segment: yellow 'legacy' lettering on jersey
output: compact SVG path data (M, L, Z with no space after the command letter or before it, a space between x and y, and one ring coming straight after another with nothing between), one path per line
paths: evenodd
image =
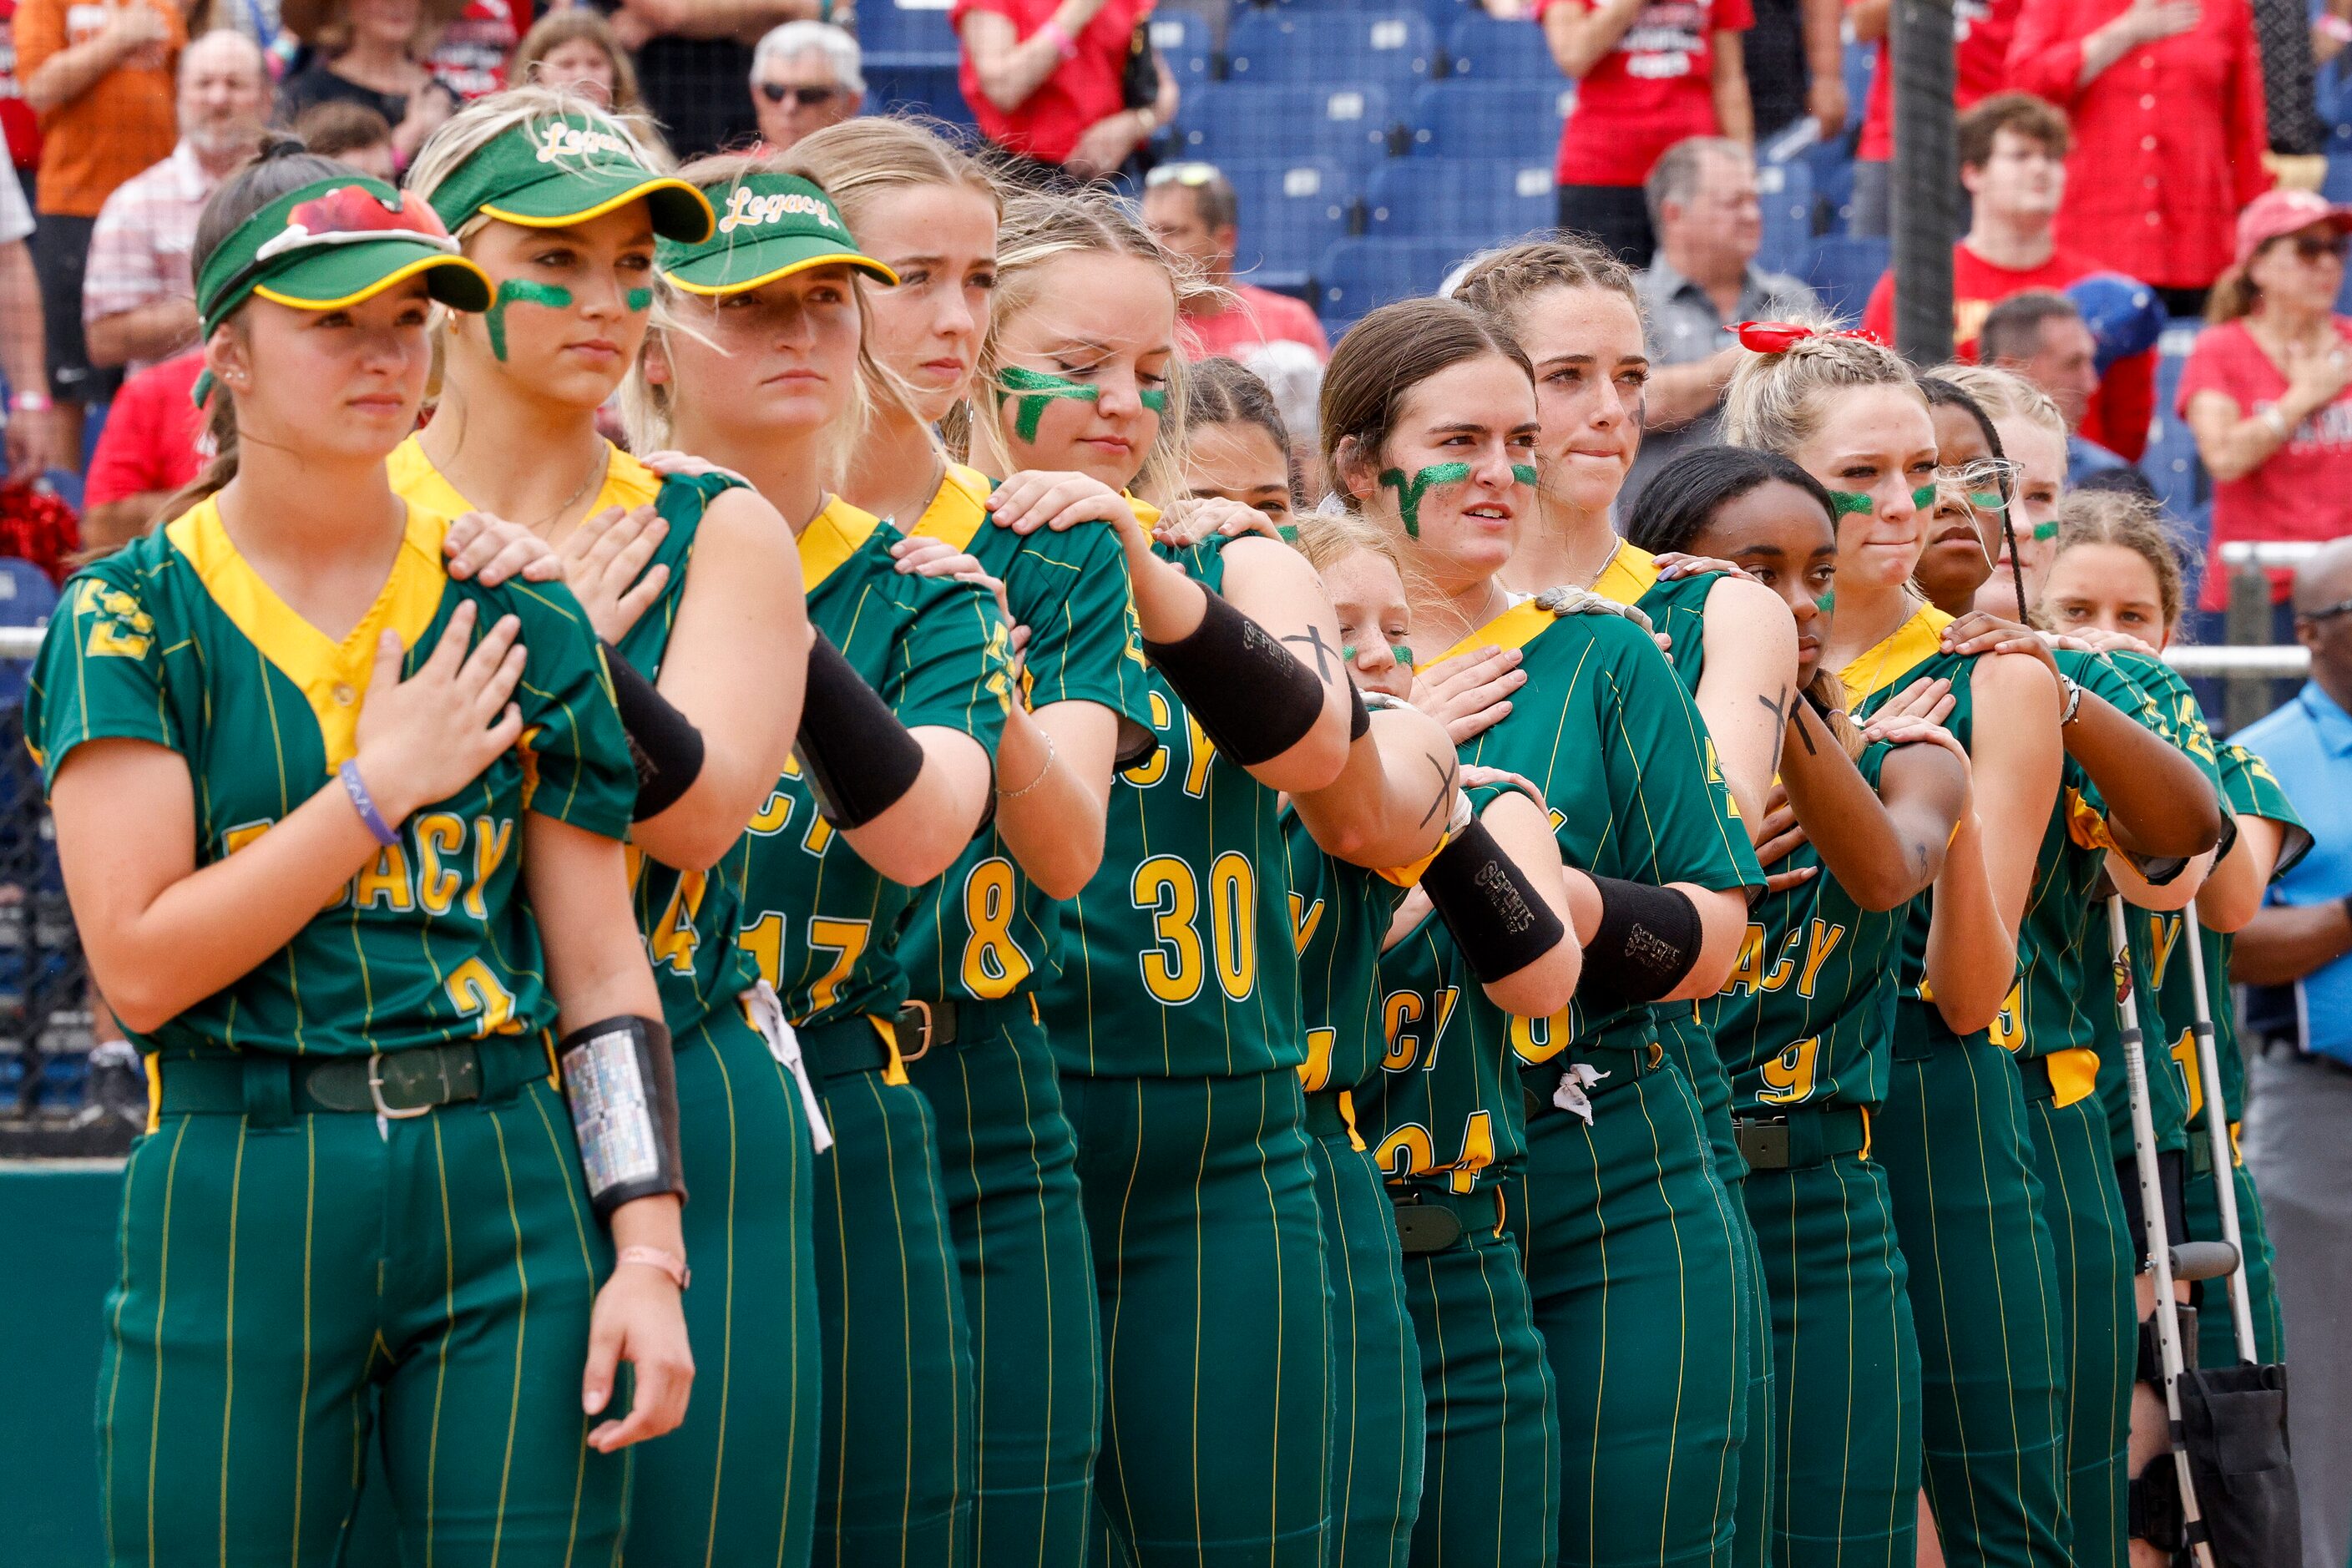
M1296 952L1303 954L1313 938L1323 914L1324 901L1318 899L1309 906L1302 895L1293 890L1287 895Z
M1444 1035L1460 997L1458 987L1443 986L1433 995L1433 1015L1424 1051L1420 1034L1406 1031L1403 1026L1425 1019L1423 997L1412 991L1392 992L1383 1002L1383 1026L1388 1044L1381 1065L1388 1071L1402 1072L1417 1065L1425 1072L1433 1069Z
M1785 936L1770 970L1762 978L1761 987L1764 991L1776 993L1784 988L1794 965L1797 951L1801 942L1804 930L1801 926L1791 930Z
M2185 1029L2169 1047L2168 1053L2183 1073L2187 1089L2187 1118L2192 1121L2199 1114L2204 1103L2197 1041L2193 1029Z
M1307 1059L1297 1068L1304 1090L1309 1093L1319 1092L1328 1087L1332 1058L1336 1048L1337 1030L1331 1027L1309 1027L1306 1032Z
M482 890L504 861L512 842L513 820L476 817L472 825L472 879L467 879L468 827L464 819L454 814L432 811L413 817L409 828L416 847L414 865L404 844L386 846L346 884L328 909L349 902L355 908L406 912L419 909L433 916L446 915L462 903L464 913L477 920L488 920ZM273 824L263 820L232 826L224 836L224 855L233 854L257 841Z
M1122 772L1120 776L1132 785L1142 788L1157 784L1165 775L1169 766L1168 747L1163 743L1155 748L1149 757ZM1164 695L1155 689L1146 693L1151 728L1156 731L1166 731L1173 722L1172 710Z
M463 904L467 913L478 920L488 920L482 891L512 847L513 819L494 819L478 816L474 821L474 879L464 894Z
M404 912L415 908L415 898L411 884L411 870L402 846L397 843L381 847L373 864L362 870L352 883L352 898L356 908L380 908Z
M1761 1102L1779 1105L1799 1103L1810 1098L1815 1090L1820 1037L1814 1037L1796 1042L1760 1066L1759 1075L1767 1088L1758 1090L1757 1099Z
M2181 924L2178 917L2158 913L2152 913L2147 916L2149 925L2151 991L2159 991L2164 984L2168 967L2180 936Z
M415 819L413 829L418 850L417 899L427 914L446 915L454 905L464 882L462 871L450 866L462 867L466 832L463 819L448 813L427 813Z
M1740 994L1743 986L1747 994L1753 994L1760 988L1762 981L1762 951L1765 932L1761 923L1751 921L1745 926L1735 963L1721 990L1721 994L1728 996Z
M1214 748L1197 721L1188 710L1185 715L1187 735L1188 761L1183 788L1186 795L1196 799L1203 796L1210 769L1215 759Z
M1820 973L1824 963L1846 935L1846 927L1815 918L1809 922L1811 934L1803 971L1799 983L1799 994L1809 1000L1813 997Z
M267 819L231 826L223 836L223 858L233 855L259 839L274 825Z
M796 798L780 786L772 792L748 822L747 832L759 836L772 836L782 831L789 822L796 805Z

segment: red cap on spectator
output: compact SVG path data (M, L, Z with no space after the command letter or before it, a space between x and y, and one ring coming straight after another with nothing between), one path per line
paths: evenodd
M2237 221L2235 264L2242 268L2264 244L2315 225L2330 224L2338 235L2352 232L2352 206L2331 203L2315 192L2300 189L2273 188L2256 198L2242 210Z

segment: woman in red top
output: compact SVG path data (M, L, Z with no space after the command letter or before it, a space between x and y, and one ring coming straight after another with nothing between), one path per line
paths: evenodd
M2009 58L2010 87L2046 100L2068 112L2074 132L2066 197L2054 227L2058 246L2158 288L2176 314L2193 313L2231 258L2232 219L2271 183L2262 162L2267 141L2265 100L2248 0L2023 0Z
M1576 102L1562 132L1556 172L1559 226L1598 240L1632 268L1647 268L1655 246L1643 184L1664 149L1689 136L1720 136L1751 143L1753 121L1740 35L1754 24L1750 0L1541 0L1538 10L1553 58L1563 73L1579 82Z
M1151 105L1127 108L1125 88L1129 51L1154 0L954 0L951 19L963 46L959 85L986 140L1013 155L1006 168L1014 177L1051 185L1069 176L1087 181L1116 172L1177 111L1176 78L1154 51L1160 89Z
M2211 555L2204 574L2200 607L2220 611L2228 600L2228 579L2218 552L2224 542L2239 540L2328 540L2352 532L2352 321L2333 310L2345 279L2347 232L2352 230L2352 207L2331 205L2312 192L2280 190L2258 198L2239 220L2236 261L2214 287L2209 315L2214 325L2200 335L2189 360L2178 401L2213 480ZM2270 573L2272 603L2284 604L2292 574L2276 568Z

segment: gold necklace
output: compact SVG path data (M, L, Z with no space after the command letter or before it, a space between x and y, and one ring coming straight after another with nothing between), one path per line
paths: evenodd
M599 485L608 471L612 447L599 437L599 455L582 483L551 511L530 528L534 533L545 537L557 521L593 486Z

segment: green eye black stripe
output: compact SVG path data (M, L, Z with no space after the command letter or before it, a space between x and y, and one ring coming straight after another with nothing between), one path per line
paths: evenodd
M1009 400L1017 399L1015 434L1024 442L1034 442L1045 407L1055 399L1099 402L1100 387L1080 384L1055 374L1033 371L1018 366L1004 366L998 373L997 402L1000 407Z
M1157 414L1164 414L1168 405L1168 394L1165 389L1147 388L1139 391L1138 397L1142 405Z
M2036 541L2043 541L2054 539L2059 531L2059 524L2053 520L2037 525L2032 530L2031 537Z
M2002 496L1996 492L1971 491L1968 494L1971 504L1979 510L1998 512L2005 509L2006 501Z
M1936 495L1937 486L1933 483L1916 489L1911 493L1915 507L1925 510L1933 504Z
M1511 468L1515 479L1519 484L1533 486L1538 482L1538 472L1532 465L1523 464L1514 464Z
M1870 515L1874 510L1874 502L1869 495L1833 489L1828 491L1832 500L1833 513L1838 516L1850 515Z
M1408 480L1401 469L1391 468L1379 474L1379 483L1397 490L1400 511L1409 538L1419 538L1418 510L1420 503L1425 492L1432 485L1457 483L1469 479L1472 469L1468 463L1456 462L1424 467Z
M1834 609L1834 589L1825 592L1815 599L1814 603L1817 609L1823 614L1829 614Z
M1411 668L1414 662L1413 652L1408 645L1391 645L1391 655L1399 664Z

